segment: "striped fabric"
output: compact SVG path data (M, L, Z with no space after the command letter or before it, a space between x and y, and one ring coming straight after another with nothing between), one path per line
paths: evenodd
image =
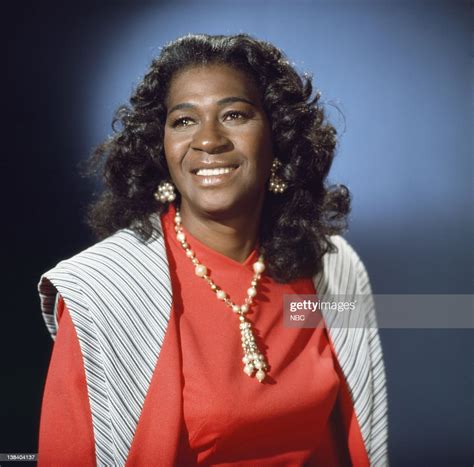
M142 242L132 230L124 229L59 264L41 277L38 287L44 321L53 339L56 335L55 301L57 293L61 294L68 308L77 333L83 356L92 415L97 466L124 466L127 458L167 327L172 303L169 269L159 215L153 214L151 218L156 232L148 242ZM338 253L328 253L323 260L323 271L314 278L316 289L321 294L364 295L366 312L362 317L366 323L354 327L353 323L332 321L329 325L329 332L353 398L355 411L371 464L375 466L388 466L386 454L387 422L385 379L380 342L375 324L375 312L368 278L364 266L354 251L342 237L335 236L330 238L338 248ZM353 319L351 313L342 313L342 320Z
M348 301L357 300L359 313L336 313L322 310L323 315L341 367L346 378L354 404L354 408L371 465L376 466L388 466L387 447L387 399L382 351L376 321L375 308L370 283L365 267L357 254L342 236L332 236L331 241L337 248L338 252L326 254L323 258L323 270L314 279L315 288L321 301L339 296Z

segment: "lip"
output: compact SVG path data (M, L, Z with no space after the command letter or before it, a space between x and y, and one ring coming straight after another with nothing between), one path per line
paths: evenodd
M215 168L223 168L228 167L235 166L235 164L227 164L225 165L218 165L210 164L203 167L197 168L191 172L192 178L199 186L204 187L213 187L225 184L231 181L234 176L239 172L241 166L239 165L233 170L231 172L217 175L212 175L208 176L198 175L194 172L202 168L210 169Z
M202 169L214 169L223 168L234 167L237 169L240 165L239 163L235 162L231 162L227 161L223 162L207 162L203 161L195 165L190 171L191 173L195 175L197 171L201 170Z

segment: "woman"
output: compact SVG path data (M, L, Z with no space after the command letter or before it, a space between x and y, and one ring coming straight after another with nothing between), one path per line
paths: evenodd
M88 219L101 241L43 274L39 285L43 315L55 342L45 390L40 430L39 465L322 465L386 465L386 402L384 372L369 283L365 267L341 235L349 208L349 193L345 186L328 187L325 182L334 154L336 131L324 119L318 95L312 97L311 78L299 76L280 51L270 44L240 33L234 36L188 35L166 45L130 99L131 106L120 108L115 121L121 123L114 136L95 149L91 162L95 170L102 170L107 189L91 208ZM363 327L356 329L346 324L302 329L283 327L283 295L314 294L363 295Z

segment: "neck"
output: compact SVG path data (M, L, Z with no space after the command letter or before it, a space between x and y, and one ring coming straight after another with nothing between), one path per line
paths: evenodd
M207 246L220 253L238 262L242 263L247 259L257 242L261 208L238 214L228 218L221 218L210 215L197 215L192 209L185 205L180 209L183 227L194 237Z

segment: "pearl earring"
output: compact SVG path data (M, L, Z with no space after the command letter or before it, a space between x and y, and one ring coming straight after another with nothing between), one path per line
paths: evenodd
M174 201L176 197L175 188L171 182L167 181L162 181L158 186L157 191L153 194L156 200L162 203L170 202Z
M272 161L271 174L269 181L269 186L268 188L270 192L277 193L282 193L286 190L288 186L286 182L282 178L277 175L277 171L282 167L282 163L276 158Z

